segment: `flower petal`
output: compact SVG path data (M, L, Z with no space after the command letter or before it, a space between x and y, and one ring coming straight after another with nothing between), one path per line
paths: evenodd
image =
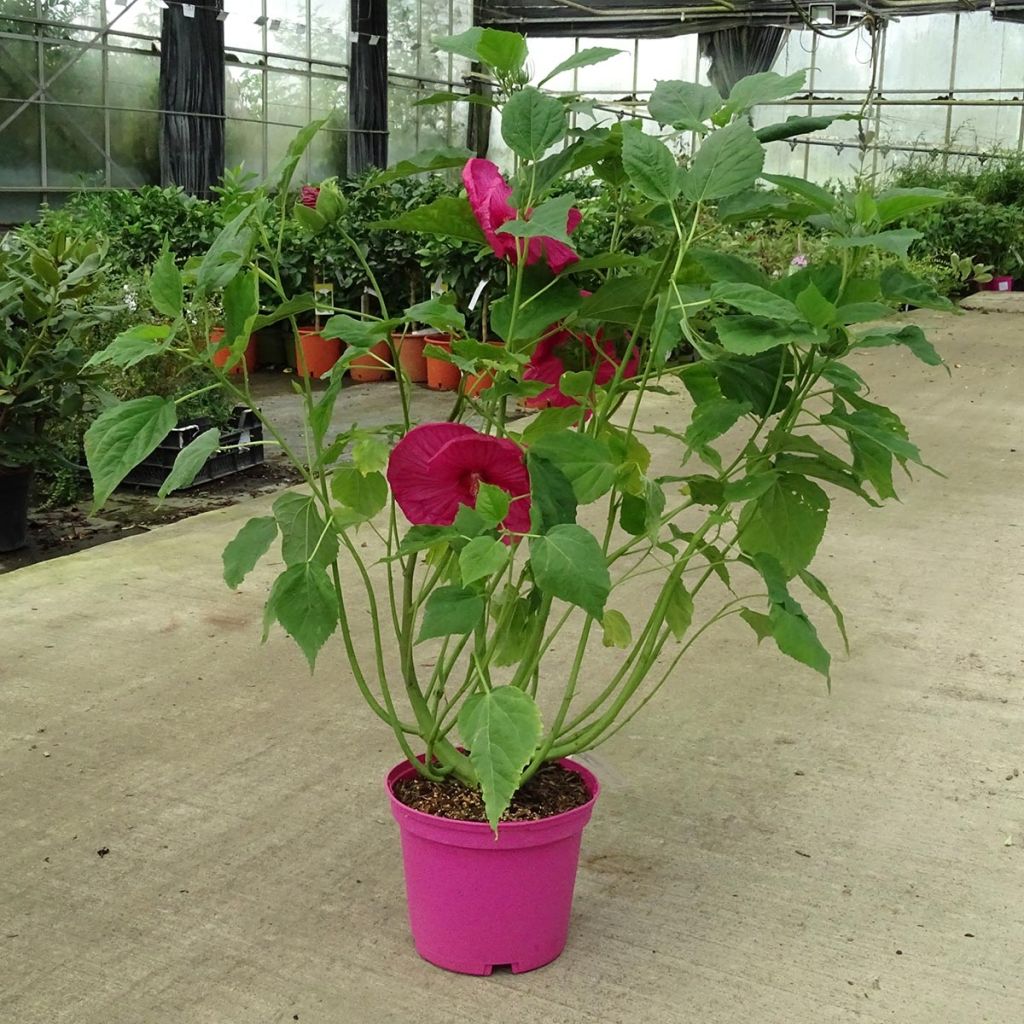
M471 208L492 250L501 258L513 258L516 251L515 237L506 234L500 236L496 229L516 217L516 212L509 202L512 191L495 163L481 158L471 158L464 166L462 176Z
M523 452L515 442L482 434L463 424L431 423L417 426L402 438L392 451L387 470L387 477L397 503L408 520L417 525L452 525L461 505L475 507L479 484L488 483L506 490L513 500L504 524L511 532L524 533L530 529L529 479Z
M453 495L450 482L439 478L430 468L430 461L444 445L456 438L477 433L466 425L447 423L429 423L415 427L400 440L391 453L387 469L387 478L396 502L408 520L415 525L450 525L454 520L459 504L458 495Z

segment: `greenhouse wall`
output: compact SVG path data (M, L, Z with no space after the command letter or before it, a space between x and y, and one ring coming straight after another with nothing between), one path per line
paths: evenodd
M1021 151L1024 132L1024 24L994 21L987 11L955 15L941 14L896 20L874 38L864 27L838 38L802 29L791 31L772 69L786 74L806 68L809 97L798 103L767 105L755 111L756 125L778 122L793 114L866 113L865 137L858 136L858 121L838 121L811 142L779 143L769 147L769 171L805 175L816 181L849 179L862 172L881 174L918 153L953 164ZM681 79L707 83L708 60L701 57L696 34L671 38L631 39L543 38L530 42L531 65L535 82L575 51L592 46L619 46L623 52L608 62L562 74L549 87L577 91L598 101L594 112L574 115L581 126L641 114L658 80ZM506 160L497 117L492 123L491 151L500 161Z
M796 113L866 113L866 121L839 121L814 141L771 146L769 169L819 180L849 178L860 172L882 173L916 153L930 154L949 163L1020 151L1024 134L1024 25L995 21L985 12L900 19L873 37L862 27L838 39L804 30L791 30L774 68L782 73L808 68L808 98L758 110L760 124ZM160 181L160 28L166 5L190 6L167 0L0 0L0 223L32 218L42 202L56 203L75 190L139 186ZM307 155L302 173L309 180L348 173L348 82L352 36L349 0L204 0L222 8L225 54L225 164L266 176L299 126L322 116L328 124ZM435 91L463 87L469 61L435 52L430 37L464 30L472 23L472 0L388 0L388 35L368 42L388 47L387 135L391 163L422 149L466 141L466 105L413 105ZM593 111L574 114L580 124L640 114L657 80L679 78L707 82L708 61L701 57L698 36L613 41L578 38L532 39L531 62L536 79L574 51L590 45L620 45L623 53L609 62L560 75L550 87L577 91L595 100ZM499 118L492 119L491 156L503 161Z
M84 188L136 187L160 181L160 33L164 0L0 0L0 223L32 218L43 200L55 204L66 194ZM297 128L316 118L328 117L327 127L311 148L302 171L309 181L347 173L348 79L351 36L350 0L223 0L225 58L225 162L263 176L277 163ZM422 148L464 141L465 112L444 106L413 107L414 100L462 82L469 61L432 52L430 36L465 30L472 21L472 0L389 0L389 32L376 44L387 46L389 70L388 109L390 159L400 159Z

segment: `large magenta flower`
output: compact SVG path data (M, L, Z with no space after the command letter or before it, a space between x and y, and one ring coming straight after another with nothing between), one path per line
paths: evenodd
M531 356L529 364L523 374L523 379L543 382L549 385L548 389L536 396L524 400L527 407L542 408L550 406L569 407L579 404L577 399L563 393L558 386L562 374L568 371L594 370L594 384L600 386L611 383L620 362L613 340L604 338L600 330L595 339L584 335L577 335L567 330L561 329L553 331L541 339ZM639 355L635 348L623 370L623 378L635 377L639 369Z
M429 423L415 427L398 442L390 456L387 475L395 500L408 520L415 525L451 525L461 505L475 508L480 483L487 483L505 490L513 500L502 526L513 533L527 533L530 528L530 483L523 452L515 442L482 434L468 426L454 423Z
M517 259L517 244L522 244L515 236L497 232L501 226L517 217L516 211L509 201L513 190L504 179L498 167L490 161L473 157L465 164L462 175L472 210L491 248L498 257L515 263ZM568 266L578 261L579 257L570 247L550 237L529 238L526 254L526 265L531 265L543 259L557 275ZM583 217L578 209L572 207L567 216L566 233L573 233Z
M316 208L320 191L319 187L306 185L302 187L300 193L300 202L305 206L312 209Z

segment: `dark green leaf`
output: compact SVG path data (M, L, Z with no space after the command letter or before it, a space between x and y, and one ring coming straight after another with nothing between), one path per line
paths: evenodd
M617 468L606 445L592 437L570 430L564 430L556 433L547 433L535 441L531 450L533 454L555 465L571 483L577 500L581 504L588 504L595 501L613 487L617 474Z
M476 47L480 60L503 74L509 74L519 71L525 64L527 57L527 46L525 38L518 33L486 28L482 32Z
M742 113L757 105L787 98L803 88L807 72L801 70L784 77L775 72L768 71L750 75L739 80L731 89L726 106L729 111L734 114Z
M540 159L549 148L564 137L568 126L565 108L561 102L531 86L527 86L511 96L502 110L501 127L502 137L511 150L522 159L532 161Z
M754 135L753 130L747 121L740 120L712 133L703 142L682 179L682 192L691 202L703 202L732 195L752 186L761 172L764 160L764 150Z
M518 238L552 238L571 248L568 232L568 221L569 213L575 202L574 196L567 194L548 199L532 211L526 220L519 219L506 222L497 229L498 233L511 235Z
M479 514L493 526L496 526L504 521L508 515L511 504L511 497L504 489L485 483L480 483L477 495L475 510Z
M166 248L154 265L151 274L149 284L150 297L155 309L165 316L176 319L182 315L183 303L183 289L181 275L170 252Z
M552 69L538 84L542 86L560 74L572 70L583 67L590 66L603 62L625 51L606 47L588 47L578 51Z
M425 604L423 619L417 643L428 639L453 635L464 635L472 632L483 618L484 610L484 600L473 591L464 587L454 586L438 587L428 597Z
M812 282L796 297L796 305L803 317L814 326L819 328L832 325L836 321L837 315L836 307L826 299Z
M728 351L743 355L752 355L782 346L815 344L819 339L809 327L798 324L785 325L764 317L756 316L731 316L716 318L712 321L721 344Z
M906 217L910 214L945 203L950 199L949 194L940 190L925 188L893 188L883 192L876 197L876 216L883 227Z
M462 581L466 587L483 578L489 577L505 568L509 559L510 546L497 539L481 536L471 540L459 553L459 564Z
M652 280L648 275L613 278L603 284L589 297L583 300L579 315L584 319L632 326L635 325L650 291Z
M530 451L526 456L531 485L531 517L534 531L543 533L560 524L576 523L577 500L571 483L558 467Z
M939 294L931 284L916 277L901 267L887 267L881 274L880 284L883 293L890 301L903 303L924 308L940 310L950 310L954 308L953 303L947 298Z
M773 486L758 498L745 506L739 519L739 541L741 550L751 556L763 553L774 556L790 578L810 563L823 536L828 517L829 501L824 491L809 479L796 476L780 476Z
M715 300L729 304L745 313L790 322L802 319L800 310L791 302L760 286L747 283L719 282L712 286L711 295Z
M426 150L409 159L400 161L393 167L379 175L374 181L379 184L427 172L450 168L461 168L474 154L463 147L446 147L441 149ZM441 93L416 102L412 106L420 106L432 102L442 102L439 97L454 100L482 101L487 106L492 105L481 96L474 94Z
M675 638L681 641L690 627L693 618L694 608L693 597L686 588L682 579L675 579L669 582L669 590L665 618L666 623Z
M170 472L158 490L158 497L163 498L173 491L190 486L197 475L212 455L218 450L220 443L220 431L216 428L210 428L201 434L178 452Z
M272 508L282 536L282 556L287 566L295 566L311 560L325 567L336 559L338 552L338 542L333 530L325 524L319 512L316 502L312 496L295 493L285 493L274 502Z
M832 239L830 243L833 247L838 249L865 247L877 248L905 258L912 242L924 236L918 231L913 229L901 228L883 231L871 234Z
M801 570L799 576L811 593L830 608L835 618L838 629L842 637L846 652L849 653L849 642L843 614L832 598L826 586L822 581L807 570Z
M271 312L257 317L252 326L252 330L256 331L291 317L295 317L314 309L316 305L315 296L311 293L305 293L291 298L282 303Z
M544 535L530 538L530 562L535 582L547 594L578 606L596 619L601 619L611 584L608 569L603 551L594 536L582 527L573 524L555 525Z
M332 496L341 504L368 519L373 517L386 505L388 498L388 485L383 475L378 472L372 472L365 475L353 466L341 466L332 474L330 487Z
M663 81L657 83L648 103L649 114L658 122L679 129L707 131L706 121L721 108L723 100L713 87L682 81Z
M761 176L785 191L795 195L808 202L820 212L831 212L836 207L837 201L835 196L820 186L800 178L782 175L765 174Z
M346 314L338 314L329 318L320 330L320 336L328 340L340 338L353 348L366 349L383 340L388 340L393 329L402 322L395 320L358 320Z
M923 331L918 325L911 324L903 326L895 326L887 330L875 330L858 339L853 347L858 348L888 347L895 345L904 345L919 359L926 364L934 366L944 365L942 358L928 340Z
M620 525L625 532L633 536L647 536L656 542L661 525L661 517L664 511L666 499L663 489L653 481L646 481L643 495L624 494L620 508Z
M151 355L160 354L166 349L172 329L166 325L142 324L129 329L116 336L114 340L105 348L93 354L85 365L89 367L108 364L124 369L134 366Z
M427 205L409 210L392 220L372 223L367 226L373 229L390 229L439 235L484 244L486 240L466 198L451 196L442 196Z
M783 122L765 126L756 130L755 134L760 142L765 143L787 139L800 135L812 133L826 129L836 120L848 120L857 119L855 114L840 114L819 116L791 115Z
M319 652L337 626L339 615L337 595L332 582L322 564L315 562L303 562L289 567L273 584L264 612L264 639L272 622L276 620L301 648L312 670Z
M469 751L470 760L479 780L489 822L496 835L499 821L520 784L523 770L540 742L542 727L540 712L535 702L525 691L513 686L499 686L482 693L473 694L465 701L458 715L458 730L463 743Z
M250 519L227 545L222 553L223 573L226 584L233 590L237 588L247 575L267 552L277 536L278 530L276 521L273 517L267 516Z
M84 443L87 462L93 482L93 511L102 507L113 491L129 472L155 450L177 423L176 405L172 399L155 396L148 396L119 403L105 410L93 423L85 434Z
M659 202L672 202L678 194L680 189L680 176L678 163L666 145L659 139L627 124L623 129L622 158L623 166L632 183L642 195Z
M578 309L583 301L578 286L567 280L561 280L536 297L524 295L523 300L531 299L528 305L520 306L513 328L511 321L513 306L513 295L506 295L491 305L491 325L495 333L511 346L526 340L532 342L549 332L551 325L562 321Z
M698 449L726 433L745 415L751 411L750 403L736 401L724 398L712 398L695 407L690 423L684 435L686 444L693 449Z

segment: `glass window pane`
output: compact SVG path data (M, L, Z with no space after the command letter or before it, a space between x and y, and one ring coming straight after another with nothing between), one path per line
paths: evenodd
M42 16L47 20L72 24L98 27L102 25L102 0L42 0Z
M438 51L430 44L430 40L437 36L447 35L451 33L451 23L448 3L436 0L420 0L420 21L419 46L417 50L418 62L418 74L421 78L434 80L439 83L449 82L449 65L448 54Z
M420 42L419 25L419 0L390 0L388 8L389 23L388 48L388 67L390 73L415 76L418 70Z
M137 188L147 184L158 184L160 179L159 142L160 122L158 113L143 113L111 110L109 114L110 124L110 184L115 187Z
M580 92L588 94L607 93L628 94L632 92L634 87L634 41L626 39L602 39L580 38L578 46L581 50L597 46L616 48L625 51L601 64L578 69L577 74L577 87Z
M159 38L161 33L162 7L159 0L137 0L129 6L120 6L111 0L107 0L107 13L108 25L112 25L119 32L136 34Z
M310 179L318 181L331 176L345 177L347 170L347 82L334 78L312 78L311 83L311 119L328 118L327 123L314 139L309 148Z
M531 70L531 80L535 85L559 64L573 55L575 51L575 40L571 38L552 38L539 37L528 39L529 57L529 66ZM562 73L546 84L545 88L560 91L572 91L574 87L573 73L570 71Z
M921 89L948 92L952 52L954 17L947 15L905 18L890 24L886 30L885 57L883 84L886 92L896 89Z
M947 111L945 106L931 106L923 104L907 106L893 104L881 107L880 144L888 143L926 147L945 146ZM918 95L902 97L887 90L885 94L887 99L897 101L903 98L922 99Z
M12 122L0 134L0 185L11 186L38 185L41 181L40 164L40 122L38 105L30 104L19 112ZM0 101L0 124L18 111L22 104L8 101Z
M870 87L872 64L872 43L870 35L866 30L860 29L852 34L840 38L818 37L816 50L814 86L817 94L826 93L845 97L857 92L865 92ZM887 56L886 77L888 85L888 60ZM918 68L927 67L931 66L918 63ZM805 66L810 68L810 59Z
M290 56L309 57L309 35L310 29L307 4L306 0L266 0L267 28L267 47L268 51Z
M388 163L392 164L415 155L419 148L417 141L418 109L412 105L417 97L417 92L393 83L389 86L388 107L389 140L388 153Z
M348 42L349 38L350 12L348 0L311 0L311 58L347 66L349 62Z
M51 105L46 108L46 116L47 184L81 187L91 185L104 185L106 176L106 161L104 151L105 126L103 110L90 107L67 107Z
M985 11L974 14L962 14L960 21L957 63L955 80L957 89L1012 89L1018 92L1024 84L1024 24L994 22Z
M639 39L639 53L637 65L637 88L642 92L652 91L658 81L678 80L693 81L696 64L697 46L697 37L693 34L662 39Z
M44 46L44 73L46 93L49 99L58 101L100 104L102 100L102 58L99 50L92 50L68 44L57 46Z
M228 13L224 24L225 32L225 46L230 49L235 48L260 51L264 50L264 28L255 22L262 16L263 0L224 0L224 10Z

